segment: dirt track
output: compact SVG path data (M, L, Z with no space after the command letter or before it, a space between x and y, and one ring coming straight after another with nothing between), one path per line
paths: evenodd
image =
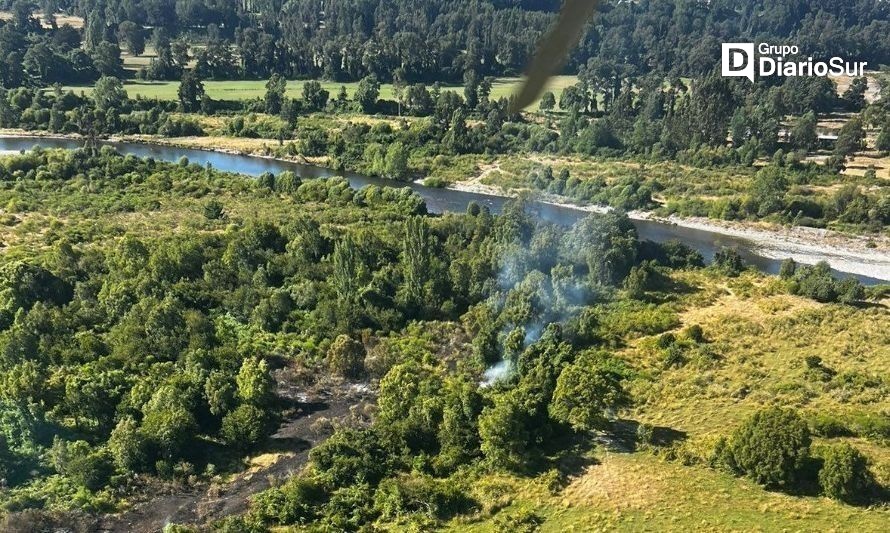
M345 386L333 392L328 390L306 397L299 397L292 386L279 374L279 395L296 403L296 407L286 416L278 430L263 447L260 453L275 454L274 463L251 468L236 476L234 480L223 485L204 483L194 487L170 488L168 492L139 502L125 513L102 517L96 530L101 532L152 533L162 530L168 523L204 525L225 517L246 511L250 497L270 487L270 479L284 478L300 471L308 461L309 450L330 436L330 424L318 423L324 418L332 421L345 419L355 409L359 409L372 399L371 394L361 388Z

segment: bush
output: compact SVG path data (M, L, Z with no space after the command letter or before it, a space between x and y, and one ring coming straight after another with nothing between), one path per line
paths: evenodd
M330 347L327 355L329 368L333 373L346 378L358 378L362 376L365 370L364 366L365 350L363 345L359 342L352 339L346 335L340 335L335 340Z
M795 411L778 408L770 408L756 413L733 433L729 451L732 464L737 471L749 477L759 484L769 487L791 487L797 482L801 470L809 456L809 448L811 440L809 429L804 421Z
M243 450L248 449L259 443L268 431L269 423L269 418L266 412L250 404L243 404L225 416L222 421L221 434L228 444Z
M373 505L383 519L393 519L409 513L425 513L431 518L446 520L456 515L471 511L477 504L466 494L466 490L450 480L438 480L427 477L402 476L383 481L376 492Z
M859 451L848 444L844 444L829 447L824 456L824 463L819 473L819 483L825 495L831 498L849 503L863 502L875 484L867 467L867 460Z
M690 341L694 343L699 344L706 342L706 339L704 335L703 329L699 324L695 324L686 328L684 332L684 336Z
M787 280L793 278L797 270L797 264L793 259L789 258L781 262L779 274L780 277Z
M203 136L205 133L198 122L193 119L186 117L169 116L159 129L158 134L165 137Z
M832 276L830 266L823 261L814 266L798 268L794 276L794 283L791 290L792 294L803 296L823 303L840 302L848 305L864 299L866 295L864 288L858 280L851 278L838 281Z
M659 264L666 267L678 269L685 268L700 268L704 266L704 259L700 252L680 241L676 240L671 240L666 242L658 244L654 244L657 250L654 254L654 257L645 257L645 252L641 252L641 259L653 259ZM647 244L651 241L646 241Z
M890 441L890 416L878 413L868 413L851 416L848 421L848 425L854 434L861 437L884 442Z
M825 438L834 438L852 436L853 432L845 425L843 421L833 416L824 414L818 414L811 418L809 422L812 433L817 436Z
M656 269L654 262L645 261L638 266L632 267L628 275L625 279L623 285L631 298L638 299L642 299L647 291L653 291L658 290L665 286L669 280Z
M544 519L530 510L522 510L506 515L498 515L495 519L494 523L496 532L501 533L532 533L538 531L544 522Z
M744 262L737 250L729 248L725 248L715 253L714 264L714 268L727 276L734 277L740 275L745 268Z
M329 499L324 508L323 523L334 531L360 531L368 524L373 522L376 517L373 507L373 498L374 492L368 484L361 483L334 490L331 494Z
M380 436L372 429L340 428L328 439L310 452L310 458L316 470L323 480L336 487L342 487L361 481L369 483L378 483L388 470L390 454L385 450L380 441Z
M111 457L108 451L104 449L93 450L91 446L85 441L67 442L56 437L51 453L55 469L68 477L76 483L90 490L95 491L104 487L113 473L113 466Z
M220 220L225 218L225 212L224 207L222 203L215 199L212 199L204 205L203 210L204 217L210 220Z
M638 448L642 448L650 446L655 443L655 428L652 424L646 423L642 423L638 425L636 433L636 444Z
M268 525L283 525L304 524L315 520L318 516L318 510L325 498L325 492L322 484L312 478L294 477L283 486L267 490L257 495L254 499L251 506L250 515L262 523Z

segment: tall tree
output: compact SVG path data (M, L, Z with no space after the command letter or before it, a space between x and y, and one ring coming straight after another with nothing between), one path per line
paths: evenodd
M404 281L403 289L404 299L408 306L415 309L423 309L427 300L427 292L426 287L432 273L433 244L429 226L423 217L412 217L406 221L401 259Z
M272 115L277 115L281 112L286 90L287 80L276 72L266 84L265 103L265 112Z
M362 79L359 83L355 93L354 98L364 113L370 113L375 109L380 93L380 84L375 76L369 76Z
M118 37L119 41L125 44L130 54L137 56L141 55L145 49L145 34L141 26L131 21L125 21L118 25Z
M862 120L858 115L844 124L839 132L834 152L838 156L847 158L863 148L865 140L865 133Z
M794 147L804 150L811 150L816 148L818 142L817 121L815 113L811 111L800 117L795 122L791 134L791 142Z
M181 108L186 112L196 112L200 110L202 101L205 95L205 91L203 83L194 71L187 70L183 72L178 92L178 96Z
M476 71L471 69L466 72L464 76L464 97L467 107L472 110L477 108L479 104L479 88L480 82Z
M320 82L313 80L304 83L302 91L303 102L309 110L318 111L323 110L326 106L330 95L329 91L325 90L322 86Z
M238 398L243 402L260 407L267 407L274 399L274 389L275 385L267 363L264 359L256 358L249 358L243 362L236 379Z
M359 253L355 240L348 236L335 245L332 258L333 268L331 282L340 302L357 303L360 297L360 290L366 283L367 269Z

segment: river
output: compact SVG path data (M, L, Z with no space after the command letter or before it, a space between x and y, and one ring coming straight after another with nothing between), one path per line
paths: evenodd
M257 176L265 172L279 173L287 169L304 178L325 178L342 175L356 189L369 185L409 187L423 197L431 213L464 212L471 201L486 206L493 212L498 213L508 199L485 194L427 187L417 183L401 184L393 181L365 176L354 173L266 158L195 149L129 142L102 142L113 147L120 153L176 163L184 156L192 163L211 166L218 170ZM707 261L712 260L716 252L725 247L734 247L748 263L763 271L774 274L778 272L784 253L774 246L770 249L748 239L656 221L634 220L640 239L661 242L676 239L700 251ZM869 286L890 281L890 275L885 275L888 265L881 264L882 269L870 265L866 258L845 256L840 251L834 255L826 251L820 255L810 252L797 250L787 254L804 263L813 263L818 260L825 260L835 265L840 264L850 265L849 269L835 270L836 275L844 277L853 276ZM82 141L66 138L0 136L0 153L25 151L35 147L73 149L82 146ZM540 203L534 203L537 216L545 220L567 226L588 215L587 211L571 207ZM867 275L877 271L877 276Z

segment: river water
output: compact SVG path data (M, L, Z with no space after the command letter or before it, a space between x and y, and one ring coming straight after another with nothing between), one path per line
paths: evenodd
M125 142L103 142L121 153L175 163L185 156L192 163L211 166L218 170L257 176L265 172L279 173L288 169L303 178L325 178L343 175L355 189L368 185L409 187L423 197L430 213L464 212L471 201L486 206L493 212L498 213L508 199L484 194L428 187L414 183L407 184L309 165L258 157L194 149ZM748 263L763 271L774 274L778 272L782 256L775 249L765 252L761 246L747 239L655 221L634 221L641 239L662 242L673 239L681 241L701 252L707 261L712 260L716 252L725 247L734 247ZM0 137L0 152L17 152L29 150L35 147L73 149L82 146L82 142L74 139L33 137ZM588 215L586 211L566 206L534 203L535 212L541 219L567 226ZM881 275L877 276L867 275L871 271L868 264L859 263L848 272L835 270L835 275L856 277L866 284L875 284L890 281L890 276ZM838 264L850 262L850 258L838 255L800 257L799 253L787 254L805 262L822 259ZM875 273L886 270L876 268Z

